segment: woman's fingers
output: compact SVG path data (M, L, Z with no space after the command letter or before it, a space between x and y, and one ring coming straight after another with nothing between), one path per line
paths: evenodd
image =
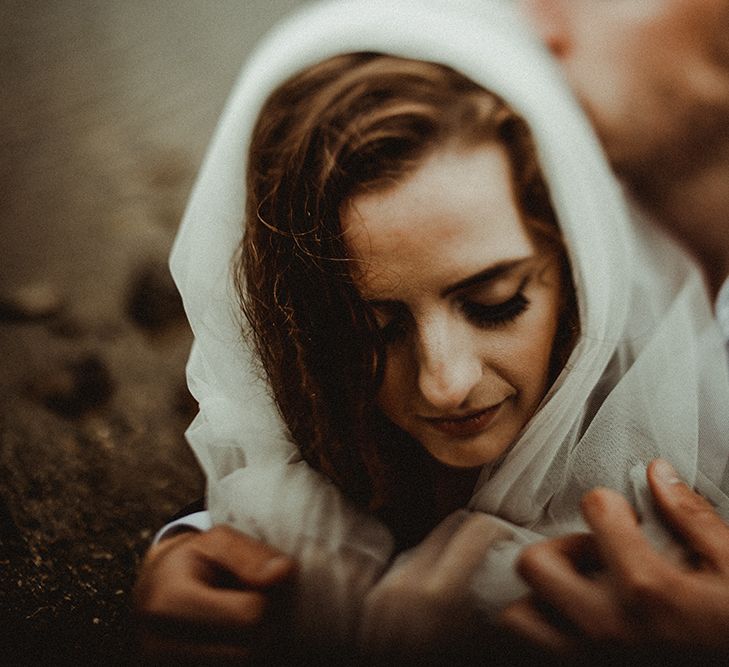
M229 528L216 528L206 533L192 533L171 538L151 549L142 566L135 590L135 606L143 655L154 657L160 648L165 652L190 657L194 664L198 659L243 658L270 645L272 624L282 629L283 620L274 614L278 602L286 602L286 583L295 571L293 562L273 549Z
M691 549L698 554L714 568L723 571L729 570L729 527L715 511L709 502L682 482L671 465L662 459L655 459L648 468L648 480L655 500L664 518L672 528L685 539Z
M146 609L147 618L157 629L185 626L199 628L206 636L235 637L240 631L258 626L262 622L268 606L267 596L260 592L208 587L194 581L187 581L165 596L159 596L159 602L151 600Z
M276 585L292 577L295 570L295 562L271 547L240 532L227 526L219 526L199 535L196 545L200 555L209 558L214 567L209 570L211 574L229 574L245 588L265 588ZM201 568L206 565L203 560L198 558L197 562ZM226 584L231 585L230 577L223 577Z
M426 536L424 540L408 552L405 567L408 572L416 573L418 578L422 581L422 577L431 572L447 546L469 516L468 512L460 510L451 514L444 519Z
M443 547L434 567L433 574L437 576L439 587L444 591L454 591L467 592L474 574L483 563L488 553L496 541L510 537L510 533L497 522L485 514L478 512L471 512Z
M474 576L484 561L494 541L503 536L505 532L497 522L483 513L459 511L448 517L431 532L426 539L392 567L367 595L360 632L361 643L376 654L393 650L412 655L427 649L429 653L435 646L447 651L458 646L465 648L472 644L476 634L482 642L480 612L476 610L472 587Z
M392 573L396 576L412 582L414 588L424 590L467 594L469 585L477 569L481 566L494 543L499 540L510 537L510 533L492 518L483 513L460 510L448 516L429 534L421 544L412 549L406 560Z

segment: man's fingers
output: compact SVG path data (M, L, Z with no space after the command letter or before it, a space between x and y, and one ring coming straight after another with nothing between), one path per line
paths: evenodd
M527 547L523 550L517 563L517 571L540 595L543 599L558 598L568 593L582 592L590 582L584 575L582 564L588 557L593 559L594 545L590 534L577 533L546 540Z
M671 465L662 459L657 459L649 465L647 474L650 487L661 513L670 526L685 539L689 546L715 568L725 571L729 566L729 527L715 511L709 502L682 482Z
M577 571L584 574L593 572L601 567L595 541L593 535L589 533L572 533L551 539L541 544L545 545L549 545L549 549L553 550L572 563Z
M539 647L551 653L560 654L566 654L574 650L574 642L567 635L561 632L545 619L531 598L524 598L513 603L504 610L499 619L502 625Z
M592 529L598 552L605 565L625 584L645 572L660 566L661 560L642 532L634 511L626 499L619 493L609 489L599 488L587 493L582 499L582 511L585 519Z
M526 548L522 553L517 564L517 570L534 591L538 598L559 611L565 618L589 637L598 640L611 639L621 636L623 632L618 606L606 587L585 575L576 565L574 561L576 554L581 558L592 549L587 537L580 535L545 541Z

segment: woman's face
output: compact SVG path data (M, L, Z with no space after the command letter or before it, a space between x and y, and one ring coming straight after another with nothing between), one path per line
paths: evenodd
M501 456L535 412L548 387L551 355L560 316L561 288L559 257L534 245L523 223L512 192L508 159L504 150L493 143L474 148L444 149L430 156L417 170L383 191L355 195L341 213L349 251L361 268L355 276L357 288L374 309L387 347L384 379L376 399L380 408L390 420L418 440L435 459L454 467L480 466Z

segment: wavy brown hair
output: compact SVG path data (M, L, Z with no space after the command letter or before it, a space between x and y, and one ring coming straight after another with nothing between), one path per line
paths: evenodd
M333 57L296 75L277 89L264 104L253 134L248 163L246 228L236 272L241 302L274 398L293 439L307 461L330 478L358 503L376 511L402 504L403 495L427 496L424 454L418 444L387 422L374 403L386 355L373 314L356 290L340 222L342 207L359 192L384 189L418 168L434 150L448 144L475 146L493 141L506 148L510 161L515 194L529 232L538 243L550 245L564 257L560 236L527 126L502 100L446 66L369 53ZM573 295L565 304L564 340L571 339L575 314ZM563 365L565 341L555 346L555 372ZM564 258L565 293L574 295Z

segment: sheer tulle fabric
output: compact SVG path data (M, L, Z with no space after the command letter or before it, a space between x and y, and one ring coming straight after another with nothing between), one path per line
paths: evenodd
M232 260L242 234L246 156L250 133L264 100L278 85L302 68L342 52L373 51L438 62L453 67L503 98L528 121L568 249L578 298L582 334L565 368L539 410L504 459L484 469L468 507L500 518L511 536L489 555L475 584L485 610L495 610L524 592L511 568L522 543L583 527L579 514L579 497L588 489L601 484L627 493L644 517L656 542L667 539L653 519L643 474L647 461L663 455L726 513L729 506L726 465L729 448L729 385L723 347L697 272L682 253L629 211L593 134L551 60L516 16L511 2L366 0L315 5L285 22L258 47L235 86L206 157L173 250L171 266L196 338L188 365L188 384L201 409L186 434L208 478L208 505L215 521L231 524L299 558L302 573L298 615L305 632L347 637L355 633L362 596L390 563L394 545L386 526L354 508L334 486L302 461L275 408L246 337L231 279Z

